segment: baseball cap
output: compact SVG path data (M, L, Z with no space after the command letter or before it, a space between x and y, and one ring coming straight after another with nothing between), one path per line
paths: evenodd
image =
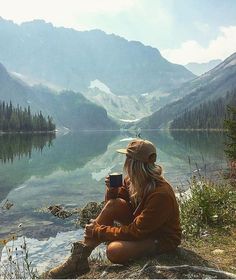
M147 140L139 139L135 139L129 143L127 147L128 148L118 149L117 152L120 153L125 154L130 157L134 159L138 160L145 163L154 163L156 160L156 154L157 156L156 148L153 143Z

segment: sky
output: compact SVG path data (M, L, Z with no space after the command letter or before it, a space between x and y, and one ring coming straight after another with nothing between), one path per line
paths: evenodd
M47 22L51 22L55 26L62 26L76 29L81 31L95 29L100 29L109 34L114 33L127 39L139 41L146 45L149 45L158 49L165 58L172 62L185 65L190 62L196 62L200 63L207 62L213 59L224 59L236 51L236 0L0 0L0 17L11 20L18 24L35 19L43 19Z

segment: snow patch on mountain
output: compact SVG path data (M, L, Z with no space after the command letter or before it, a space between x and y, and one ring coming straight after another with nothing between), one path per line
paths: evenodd
M102 91L106 93L110 94L112 93L109 87L105 84L100 81L100 80L97 79L92 81L91 80L89 88L97 88Z

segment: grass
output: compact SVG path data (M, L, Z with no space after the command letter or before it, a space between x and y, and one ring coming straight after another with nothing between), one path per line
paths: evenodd
M0 278L3 279L24 279L28 278L33 279L39 278L38 275L37 271L33 268L29 259L29 251L24 237L23 240L23 244L17 247L15 245L15 241L18 237L14 234L6 239L0 240L0 241L4 246L5 244L4 250L7 256L6 260L1 260L0 274Z
M200 256L213 266L219 269L223 270L228 271L235 274L236 272L236 227L231 229L228 233L211 230L208 236L202 238L187 240L183 240L182 245L183 247L188 249L194 252Z
M15 232L10 234L5 238L0 240L0 245L3 245L4 247L2 254L6 254L5 261L1 256L0 267L0 279L24 279L28 278L32 279L39 278L36 270L32 267L31 262L29 258L29 249L27 248L27 244L23 236L23 241L20 246L16 246L15 242L17 238L21 236L21 224L20 224ZM13 203L7 200L0 206L0 215L4 214L5 212L10 210L14 205Z
M236 273L236 194L235 181L232 185L232 181L228 180L223 180L220 182L214 182L200 176L199 178L193 177L190 186L190 195L181 194L179 202L181 222L183 233L182 247L192 250L214 266L220 269Z

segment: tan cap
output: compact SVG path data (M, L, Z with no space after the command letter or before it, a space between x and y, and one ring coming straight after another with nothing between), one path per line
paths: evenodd
M135 139L129 143L126 149L118 149L117 152L120 153L125 154L128 156L129 156L134 159L147 163L154 163L156 160L156 147L150 141L146 140L139 139Z

